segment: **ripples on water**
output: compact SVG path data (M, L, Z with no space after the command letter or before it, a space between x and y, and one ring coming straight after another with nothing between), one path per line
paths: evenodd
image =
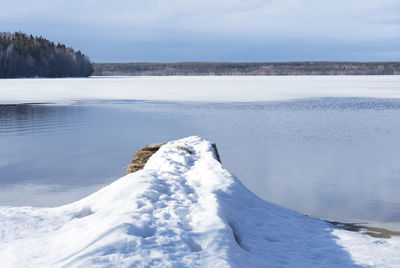
M147 143L162 142L191 135L199 135L218 144L225 167L234 173L253 191L265 199L313 216L342 220L357 219L373 221L400 222L400 100L325 98L296 101L259 103L231 103L227 104L118 101L83 103L65 106L49 105L14 105L0 106L0 205L24 205L55 206L79 199L124 175L124 169L136 151Z
M80 107L70 107L38 105L0 105L0 135L4 136L13 135L28 135L41 133L45 135L51 133L72 129L73 130L79 127L79 113Z

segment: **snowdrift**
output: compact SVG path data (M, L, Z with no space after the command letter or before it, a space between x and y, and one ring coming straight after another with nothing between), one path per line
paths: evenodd
M367 265L383 267L400 266L400 239L395 237L390 239L374 238L363 234L337 229L324 221L308 217L262 200L249 191L238 179L223 168L216 159L211 143L198 137L189 137L164 144L147 162L144 169L121 178L110 185L77 202L55 208L13 207L0 207L0 262L2 267L94 267L98 266L167 267L353 267Z

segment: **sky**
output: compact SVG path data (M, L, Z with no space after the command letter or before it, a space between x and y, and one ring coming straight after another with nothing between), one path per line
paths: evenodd
M28 34L39 35L55 42L59 42L80 50L96 62L164 62L197 61L257 62L264 61L400 61L400 0L157 0L37 0L0 0L0 30L9 32L20 31Z

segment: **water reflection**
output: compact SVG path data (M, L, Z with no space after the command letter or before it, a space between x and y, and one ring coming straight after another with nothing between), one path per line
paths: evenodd
M0 135L26 135L37 134L45 132L51 132L63 130L65 131L69 128L75 128L79 127L79 115L81 112L82 108L77 106L61 106L39 105L0 105Z
M321 99L260 103L232 103L228 104L113 101L62 106L31 105L0 106L0 203L6 205L58 205L80 198L123 175L125 167L138 149L147 143L162 142L191 135L199 135L218 144L224 166L235 174L253 191L263 198L309 215L338 220L356 220L400 222L400 100L341 98ZM26 192L23 198L14 198L9 193Z

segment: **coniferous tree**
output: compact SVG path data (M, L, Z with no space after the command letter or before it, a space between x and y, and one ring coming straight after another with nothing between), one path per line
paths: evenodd
M73 77L82 76L86 77L91 75L93 71L93 66L88 57L81 53L80 51L76 52L71 48L59 43L57 45L42 37L38 37L28 36L20 32L12 33L0 33L0 78L27 77L32 77L36 76L45 77Z

